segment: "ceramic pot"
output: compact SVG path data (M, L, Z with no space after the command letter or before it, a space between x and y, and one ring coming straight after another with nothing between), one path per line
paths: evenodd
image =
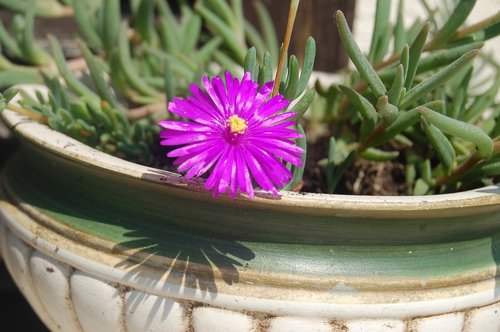
M10 273L39 316L51 330L74 331L360 331L500 331L500 186L492 186L456 194L419 197L373 197L309 194L282 192L278 199L261 194L253 201L243 197L214 199L197 181L186 181L178 175L130 163L99 152L42 125L5 110L3 117L21 142L21 147L3 169L2 184L0 243L3 257Z

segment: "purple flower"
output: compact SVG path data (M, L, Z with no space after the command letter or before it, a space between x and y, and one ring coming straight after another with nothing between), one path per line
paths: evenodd
M204 91L194 84L190 87L193 96L183 99L175 98L168 106L169 111L192 121L168 120L158 123L165 129L160 132L162 146L181 146L166 155L177 158L174 162L180 172L186 172L185 178L199 177L208 172L209 175L205 183L206 190L213 190L214 197L229 190L231 199L235 197L238 190L249 195L250 199L254 197L253 180L263 189L277 196L277 188L281 188L291 180L293 175L284 165L285 161L297 166L302 166L301 156L304 151L293 140L304 136L290 127L296 123L293 118L297 112L281 112L291 103L280 95L269 98L274 82L267 82L259 91L257 82L252 81L250 73L245 73L240 83L230 72L226 72L225 82L219 77L215 77L210 81L207 77L203 78Z

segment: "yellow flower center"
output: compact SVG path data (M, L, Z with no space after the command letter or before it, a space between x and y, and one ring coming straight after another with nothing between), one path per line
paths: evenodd
M232 133L239 134L243 134L247 128L247 124L245 120L236 115L231 115L227 120L227 122L229 126Z

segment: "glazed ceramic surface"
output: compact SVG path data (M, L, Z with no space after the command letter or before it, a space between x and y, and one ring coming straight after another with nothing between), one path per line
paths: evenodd
M5 110L4 117L23 145L4 168L2 178L0 248L8 269L35 310L50 329L65 331L360 331L500 331L500 187L494 186L457 194L420 197L372 197L306 194L283 192L277 199L261 193L253 202L244 197L213 199L200 182L186 181L178 175L130 163L99 152L45 127Z

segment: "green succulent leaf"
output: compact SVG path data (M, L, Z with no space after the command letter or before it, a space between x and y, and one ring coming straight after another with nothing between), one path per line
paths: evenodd
M264 54L263 59L263 64L259 72L259 84L262 85L273 80L273 74L272 57L270 53L271 52L266 51Z
M7 30L1 21L0 22L0 44L9 52L14 56L18 58L22 58L22 53L21 49L17 43L9 34Z
M445 45L457 30L465 21L474 7L476 0L460 0L449 17L448 19L435 35L429 45L429 49L435 49Z
M375 71L361 51L356 43L348 26L346 19L341 11L337 11L336 18L337 25L343 45L344 45L351 60L359 72L361 76L368 84L372 90L373 94L378 98L386 94L387 90Z
M97 91L100 97L114 107L117 107L118 103L113 95L110 90L109 84L104 78L104 72L99 64L97 60L92 54L86 45L82 42L78 41L78 45L83 56L86 62Z
M131 87L137 91L145 96L153 97L157 97L159 93L145 82L141 76L137 71L136 67L132 61L129 48L128 34L128 25L124 21L121 26L120 33L118 39L118 56L119 58L121 71L127 80Z
M408 128L414 125L420 121L420 114L416 108L408 111L400 111L397 118L390 125L386 127L384 131L373 141L372 146L376 147L385 143L392 139L399 134ZM439 100L440 101L433 101L426 104L424 106L430 109L436 109L442 106L443 102Z
M454 148L446 136L444 135L442 131L435 126L429 123L424 119L422 122L424 130L430 142L437 154L441 162L446 173L449 174L454 166L455 162L456 154Z
M170 61L166 60L165 62L164 60L164 76L165 98L166 102L167 100L167 106L170 101L172 101L175 96L176 86L176 84Z
M226 1L222 0L205 0L207 6L212 12L217 13L222 20L233 28L237 26L234 15L232 12L231 8Z
M257 77L256 72L256 68L258 67L257 62L257 55L256 48L252 46L247 52L245 56L244 62L244 66L243 67L245 72L249 72L252 74L252 78L253 78Z
M89 17L95 14L89 10L91 9L86 8L87 1L74 1L73 5L75 22L77 22L79 29L81 33L85 39L89 44L97 49L102 49L102 39L98 34L94 25L93 26Z
M474 50L467 53L447 66L442 69L438 72L426 79L417 85L407 92L400 104L400 108L405 108L413 104L420 98L424 96L428 93L435 89L453 76L462 68L469 64L474 58L478 54L478 50Z
M196 15L191 15L191 16L185 25L186 27L185 33L183 33L183 39L181 43L181 50L184 54L188 54L194 51L197 45L201 33L202 25L202 21L200 17ZM222 37L218 39L222 42Z
M222 37L227 46L233 53L235 57L239 62L243 63L245 56L245 52L246 48L242 41L237 39L233 33L231 27L213 12L200 2L196 2L195 9L204 20L209 24L209 28L213 30L215 34L216 34Z
M401 64L397 67L396 71L396 75L392 85L388 92L388 99L389 103L395 105L399 104L399 101L401 97L404 86L404 74L405 76L403 64L402 66Z
M443 132L473 143L477 146L477 155L482 158L489 158L493 151L493 141L484 131L477 127L468 123L450 118L426 107L418 107L417 110L427 121L437 127Z
M214 56L215 51L219 48L222 43L222 39L218 37L214 38L209 41L199 49L195 56L194 61L195 66L199 66L203 63L207 63L210 59L210 58Z
M263 37L265 42L266 48L270 53L273 67L277 65L279 53L279 45L274 27L273 21L268 11L261 1L254 1L255 7L259 20L261 29L263 33ZM306 55L308 47L306 42ZM305 69L305 63L303 67Z
M31 71L14 69L8 69L10 70L0 71L0 88L6 88L18 84L39 84L44 83L41 74L35 70Z
M376 6L375 21L371 44L368 57L371 63L379 61L384 54L384 43L386 32L388 28L389 19L391 4L391 0L377 0Z
M316 55L316 43L313 37L309 37L306 42L304 56L304 60L301 72L300 79L298 83L297 90L295 98L297 98L306 88L311 76L314 66L315 59Z
M341 90L348 98L355 108L359 113L368 126L368 130L372 130L377 122L378 115L376 110L372 103L360 94L354 90L348 87L342 85L338 85Z
M463 120L467 122L474 123L484 112L487 109L494 103L496 98L497 98L498 92L500 88L500 79L496 78L494 84L485 92L479 96L475 98L473 102L471 107L466 111L464 115Z
M494 157L489 160L485 160L472 169L467 173L465 178L474 179L476 182L478 178L482 178L487 177L496 176L500 175L500 159L499 155Z
M308 89L299 100L293 107L293 111L297 112L297 115L293 118L296 120L300 119L309 108L311 105L315 97L316 93L314 89Z
M413 195L418 196L420 196L428 194L430 187L428 183L421 178L420 178L416 180L415 185L413 189Z
M458 46L440 51L431 52L425 57L421 59L418 65L417 74L423 73L449 64L456 60L470 51L475 50L480 50L484 43L480 42L475 42L459 46Z
M58 41L54 36L49 35L48 38L52 51L56 65L60 74L64 79L67 85L72 89L79 95L85 97L95 104L99 103L99 97L90 89L79 80L76 77L67 66L62 50Z
M409 48L408 44L405 44L402 50L401 55L400 61L400 65L402 65L404 70L404 74L403 76L405 81L408 74L409 60Z
M386 124L390 124L394 122L397 118L399 113L399 108L394 105L390 104L388 100L388 96L381 96L377 102L376 107L377 111L382 117L382 118Z
M37 66L47 66L50 62L50 57L38 44L35 40L34 35L34 19L35 21L34 7L30 7L26 12L22 34L18 41L18 45L21 50L22 57L27 61Z
M382 162L390 161L395 159L399 156L399 152L397 151L386 151L374 148L369 148L359 153L361 154L359 155L364 159L373 161Z
M158 29L161 43L164 49L171 54L176 54L180 47L180 42L179 40L180 36L177 19L169 6L167 1L157 1L158 9L160 16L159 24Z
M83 101L79 100L75 100L70 103L70 108L69 108L72 115L77 119L81 119L87 123L91 123L92 121L92 117L86 105Z
M397 16L397 20L394 29L394 51L397 52L403 51L402 50L406 43L406 33L404 25L404 1L400 0L398 4Z
M29 10L33 10L34 14L37 16L47 18L56 18L70 14L70 9L58 2L54 1L43 1L21 0L0 0L0 6L7 8L13 11L24 13Z
M430 29L429 24L425 24L413 43L411 45L409 49L409 56L407 73L405 83L405 87L407 91L411 88L414 80L420 58Z
M435 180L433 179L432 172L432 166L430 159L425 159L420 165L420 170L422 177L422 179L432 188L435 184Z
M16 96L19 91L16 87L10 87L1 94L4 101L7 104Z
M121 18L120 1L118 0L107 0L103 1L101 26L105 27L102 31L102 35L103 45L109 53L116 47L119 34L120 30L120 22Z
M261 56L263 51L267 49L266 44L260 33L249 21L245 21L244 26L244 31L246 38L248 41L249 45L252 45L256 47L257 53L260 57ZM234 59L239 62L240 60L236 57L233 56Z
M295 98L296 94L299 77L299 66L297 58L293 55L290 57L289 64L289 71L288 69L289 74L287 78L286 87L284 94L284 98L289 100L293 100Z

